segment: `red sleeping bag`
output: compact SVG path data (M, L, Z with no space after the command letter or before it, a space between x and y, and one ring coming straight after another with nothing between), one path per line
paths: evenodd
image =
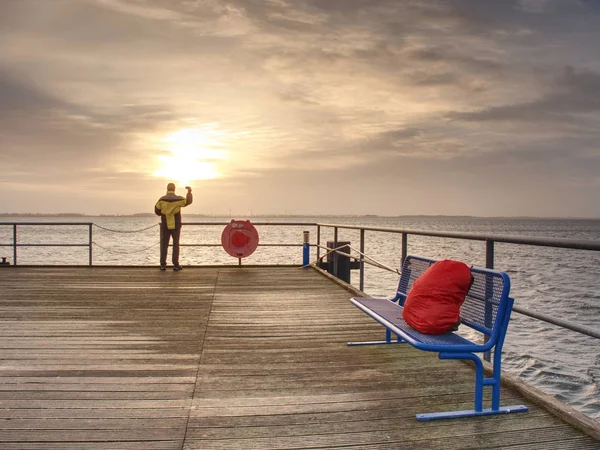
M435 263L426 270L414 283L405 301L402 316L409 325L418 331L425 334L443 334L451 330L454 325L459 322L460 308L472 284L472 277L469 267L462 262L450 260L443 260Z

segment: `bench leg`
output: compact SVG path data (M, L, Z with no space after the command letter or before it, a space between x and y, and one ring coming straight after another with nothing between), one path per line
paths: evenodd
M386 329L386 341L376 341L354 342L348 342L347 345L350 346L365 346L372 345L393 344L398 344L407 343L397 335L395 340L392 340L392 334L390 330Z
M471 417L476 416L502 414L529 411L525 405L499 406L500 400L500 368L499 357L495 358L494 373L492 378L484 378L484 372L482 360L477 355L470 353L445 353L441 352L438 357L441 359L459 359L470 360L475 363L475 387L474 410L468 410L454 411L431 413L417 414L416 417L419 421L425 421L437 419ZM492 408L483 408L483 386L492 386Z

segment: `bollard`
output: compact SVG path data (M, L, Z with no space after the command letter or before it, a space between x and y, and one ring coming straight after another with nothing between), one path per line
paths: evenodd
M310 263L310 245L309 240L310 232L308 231L303 231L303 267L307 268Z

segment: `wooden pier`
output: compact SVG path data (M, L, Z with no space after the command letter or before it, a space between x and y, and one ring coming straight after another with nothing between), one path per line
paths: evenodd
M518 392L503 386L502 404L524 403L531 408L529 413L419 423L415 413L473 407L473 368L459 361L439 361L436 356L404 346L346 347L346 341L381 339L384 329L348 303L351 293L314 270L289 267L250 268L243 267L187 268L180 273L154 268L0 267L0 449L270 449L339 448L369 449L412 448L435 449L599 449L600 442L521 396Z

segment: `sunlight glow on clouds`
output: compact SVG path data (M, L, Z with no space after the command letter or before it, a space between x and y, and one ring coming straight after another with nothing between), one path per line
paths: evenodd
M224 133L217 128L218 124L206 124L199 128L185 128L170 133L160 140L170 155L162 155L158 157L162 165L159 169L154 172L154 176L176 181L180 184L189 184L194 181L215 179L221 175L217 169L217 165L215 161L227 159L227 151L221 148L223 144L219 141Z

